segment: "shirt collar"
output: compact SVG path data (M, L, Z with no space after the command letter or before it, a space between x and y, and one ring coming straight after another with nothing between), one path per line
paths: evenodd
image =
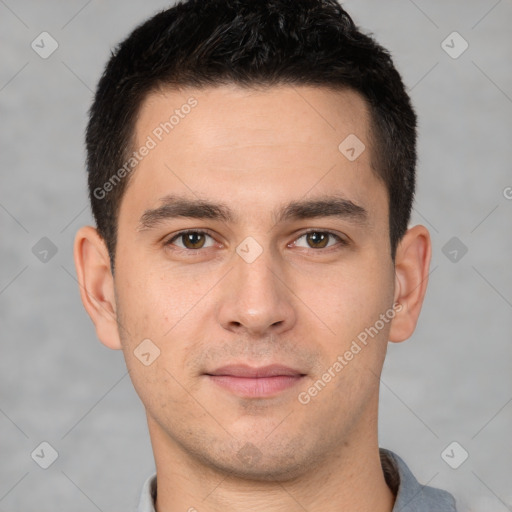
M395 502L392 512L430 512L434 510L441 512L456 512L455 501L452 495L445 491L431 487L420 485L405 463L399 456L388 450L381 448L380 453L381 462L387 484L396 496ZM144 483L137 512L155 512L155 503L157 487L156 482L156 474L152 474Z

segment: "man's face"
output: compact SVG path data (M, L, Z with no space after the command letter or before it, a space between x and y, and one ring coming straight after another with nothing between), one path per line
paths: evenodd
M263 91L226 87L151 94L143 105L136 126L136 149L146 145L151 148L136 167L121 204L119 215L115 283L116 308L124 354L135 387L146 408L153 440L177 452L186 453L211 467L263 479L276 479L292 476L340 452L344 444L360 442L376 428L378 382L387 344L394 293L394 270L390 255L387 192L371 167L369 110L356 92L334 92L314 87L276 87ZM202 201L222 205L222 210L195 208L191 216L174 216L179 199L189 202ZM274 376L244 374L244 367L259 368L270 365L284 365L289 371L274 368ZM178 110L168 133L161 126ZM309 202L332 201L316 209ZM355 160L361 148L354 135L367 147ZM179 237L181 230L194 232Z

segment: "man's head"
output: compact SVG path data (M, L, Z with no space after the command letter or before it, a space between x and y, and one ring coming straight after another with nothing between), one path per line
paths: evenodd
M83 300L103 344L123 351L135 387L146 408L157 466L177 461L193 471L218 471L258 480L286 480L344 455L355 466L363 463L354 450L376 448L378 384L388 340L402 341L413 333L424 296L430 256L428 232L420 225L406 231L414 188L415 116L388 54L358 31L335 1L204 1L182 4L154 18L135 31L113 57L99 87L88 132L88 158L92 201L99 228L82 227L75 241L75 258ZM105 184L118 169L126 169L119 180ZM115 279L109 262L115 251Z
M389 200L389 232L393 256L398 242L407 229L414 193L416 153L416 118L401 80L387 51L357 29L350 17L335 0L269 0L254 2L243 0L191 0L158 14L137 28L118 48L110 60L98 86L87 132L87 149L90 199L98 229L107 244L113 264L115 255L119 209L126 189L138 162L130 161L136 148L134 138L136 121L145 99L156 90L190 87L202 88L226 84L257 88L280 85L325 87L336 91L349 89L358 93L366 102L370 115L370 131L368 139L373 171L385 184ZM170 122L172 130L178 116L184 115L180 110Z

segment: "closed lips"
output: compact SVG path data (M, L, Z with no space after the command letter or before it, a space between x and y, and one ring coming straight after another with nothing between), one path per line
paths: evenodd
M246 378L264 378L282 376L288 376L299 377L305 375L298 370L285 366L275 364L277 365L270 365L262 367L252 367L245 365L230 365L224 366L206 374L212 376L226 376Z

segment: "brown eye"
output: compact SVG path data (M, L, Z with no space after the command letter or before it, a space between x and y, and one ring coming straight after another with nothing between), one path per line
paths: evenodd
M166 245L175 245L179 248L184 249L195 250L204 248L209 246L205 245L208 239L205 237L213 238L205 232L199 231L188 231L179 233L167 242Z
M188 234L181 235L184 246L190 249L199 249L203 247L204 243L204 234L198 233L186 233Z
M336 244L331 242L331 240L337 241L339 245L346 245L346 242L339 236L334 233L327 231L318 231L312 230L301 235L294 244L296 246L314 249L321 249L328 248ZM302 245L297 242L302 239L305 239L307 245Z
M326 247L330 235L325 233L319 232L311 232L306 234L306 238L308 242L312 247L317 248L322 248Z

